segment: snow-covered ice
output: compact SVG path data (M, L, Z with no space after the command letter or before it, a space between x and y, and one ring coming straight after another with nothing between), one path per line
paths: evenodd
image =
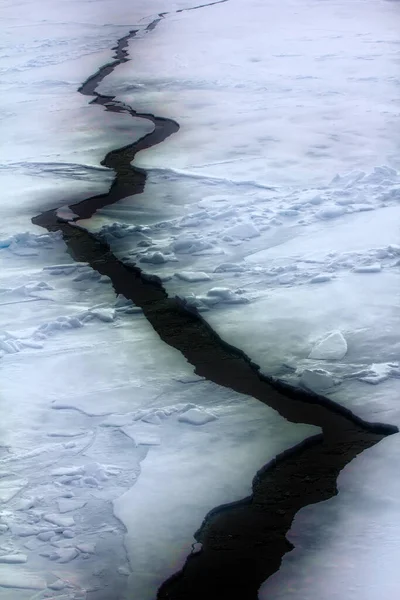
M87 284L82 290L75 278L77 269L88 271L86 264L71 269L62 239L55 235L47 241L55 264L61 273L54 278L54 270L42 266L45 255L40 247L34 258L14 254L8 246L2 249L0 258L7 267L1 271L1 279L7 289L15 289L22 280L26 289L32 289L30 281L52 282L53 298L37 298L4 335L5 339L18 342L15 352L2 352L2 397L7 409L7 421L2 422L1 438L0 519L3 542L12 544L0 559L0 563L17 565L25 562L35 576L44 578L43 587L51 583L46 577L50 564L57 564L57 577L70 578L74 574L73 590L100 588L110 581L127 597L144 581L137 575L142 563L157 555L154 566L146 575L146 594L153 597L160 582L173 573L174 566L166 561L178 534L183 549L179 557L182 563L194 540L193 535L209 508L248 495L255 471L276 454L318 431L315 427L290 424L259 402L233 393L194 375L193 369L177 351L163 344L140 312L120 312L114 309L133 306L114 294L110 284L101 283L95 278L86 278ZM133 522L132 507L138 501L141 508L133 511L143 523L152 516L167 492L177 503L184 494L192 508L184 516L177 506L168 514L160 510L154 532L160 527L159 537L149 539L144 528L140 533ZM40 348L20 346L19 340L35 340L38 335L42 343ZM97 311L113 311L113 319L103 317L109 312L99 313L100 319L84 320L86 316ZM5 311L0 320L0 330L4 332L10 314ZM239 440L250 427L251 448ZM145 473L148 479L131 499L132 488L136 487ZM195 463L203 475L190 474L194 454L198 455ZM221 478L221 469L226 469L225 485L220 488L213 484ZM0 579L0 587L14 585L11 571L9 578ZM32 587L39 580L27 578L23 586ZM265 436L266 427L275 433L266 444ZM56 315L60 309L71 316L59 320ZM102 307L97 309L91 305L94 294ZM69 327L70 319L76 319L80 327ZM192 480L190 488L183 484L190 476ZM210 486L215 490L211 498L207 491ZM140 555L133 548L137 542L140 548ZM111 511L113 501L118 521ZM55 322L68 325L55 328ZM176 463L175 473L169 466ZM246 462L247 453L253 458Z
M136 164L150 169L145 192L99 211L92 219L77 223L106 239L118 256L160 279L171 296L176 295L198 310L224 339L245 351L265 372L326 395L367 419L398 423L399 362L398 317L400 246L398 128L398 2L345 2L233 0L204 9L167 15L149 34L143 31L158 12L188 7L188 2L152 0L141 6L107 0L101 3L26 0L2 5L2 135L6 139L0 159L0 179L3 191L0 212L0 340L2 423L0 431L0 531L1 537L0 594L21 600L32 598L32 590L78 599L108 583L122 597L154 598L158 584L180 567L191 548L193 534L210 508L249 495L253 474L277 453L317 432L316 428L290 424L261 404L198 378L178 352L162 344L135 305L114 293L109 281L85 264L72 263L59 234L49 234L30 223L31 216L54 207L61 222L77 219L68 202L107 191L114 173L99 164L108 151L127 144L153 130L150 121L88 104L89 99L76 92L83 81L111 58L109 48L133 27L140 31L128 47L135 60L119 66L98 89L142 111L176 119L182 128L162 144L137 155ZM378 589L394 594L398 502L395 473L396 435L358 457L341 475L339 497L303 510L293 524L296 550L285 558L281 572L262 589L261 598L273 584L275 598L309 598L329 593L328 598L374 599ZM289 589L283 579L288 571L295 584ZM337 560L343 577L332 567Z

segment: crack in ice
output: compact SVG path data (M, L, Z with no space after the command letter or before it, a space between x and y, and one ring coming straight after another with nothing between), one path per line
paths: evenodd
M279 568L282 556L292 548L285 536L297 511L303 506L329 498L337 493L336 480L341 469L360 452L399 430L394 426L367 423L347 410L321 396L300 391L261 375L257 367L244 353L221 340L195 309L188 311L179 300L169 298L159 282L145 277L140 269L122 264L112 253L108 245L74 224L58 220L55 209L35 217L32 222L51 231L61 231L73 259L86 262L98 272L111 278L115 291L134 301L164 342L178 349L195 368L196 373L220 385L255 398L273 408L290 422L314 424L322 428L323 432L284 452L258 472L253 481L253 496L236 503L216 508L207 515L195 538L204 545L201 550L195 552L195 544L183 570L164 584L159 590L159 598L220 598L225 594L231 598L256 599L259 585ZM116 174L110 192L69 204L78 218L89 218L100 208L142 191L146 181L146 171L130 165L139 150L155 146L180 128L175 121L136 111L113 97L102 95L95 91L100 82L120 64L128 60L128 42L138 33L133 30L118 40L115 59L102 67L79 88L80 93L93 97L91 104L100 104L110 111L123 112L151 121L155 129L134 143L108 153L101 164L114 170ZM236 514L247 523L237 534L244 542L235 545L235 536L229 533L237 527ZM145 28L145 33L151 32L168 13L161 13ZM175 11L193 10L226 2L220 1ZM248 559L249 565L243 579L242 557L243 553ZM262 515L253 513L259 505L263 506ZM228 525L219 526L219 517L228 521ZM217 541L223 537L222 547ZM254 544L254 536L261 545Z

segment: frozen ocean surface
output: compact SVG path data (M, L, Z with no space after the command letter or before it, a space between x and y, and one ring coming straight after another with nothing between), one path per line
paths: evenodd
M171 297L177 295L202 312L204 317L225 340L242 349L267 373L330 395L351 409L347 388L357 382L365 404L374 395L373 385L389 379L393 390L386 402L397 402L399 367L398 316L400 248L400 185L398 127L395 120L400 102L398 72L399 48L396 36L399 6L389 2L320 3L312 2L257 3L235 0L200 11L168 16L151 34L151 50L146 47L148 39L134 39L129 43L136 60L120 66L99 86L103 93L117 92L117 98L144 110L179 120L180 130L157 147L140 153L134 164L150 169L146 191L139 197L128 198L99 212L91 219L78 224L103 236L122 260L137 264L145 271L159 276ZM330 352L329 342L340 337L345 352ZM279 130L274 143L266 141L271 131L271 120ZM227 143L237 157L228 161ZM135 231L127 225L145 225L145 230ZM272 25L266 40L266 24ZM235 135L242 141L237 150ZM308 147L296 147L293 140ZM316 131L320 142L315 148Z
M0 241L0 343L2 420L0 434L0 600L22 600L43 597L82 600L88 596L97 600L122 599L136 593L154 599L158 585L182 564L194 541L193 534L210 508L249 495L254 473L278 453L320 431L315 427L290 424L263 404L200 379L178 352L162 343L139 309L122 297L116 297L109 280L84 263L73 263L59 234L47 234L30 222L32 216L51 207L59 207L58 217L67 221L72 215L67 202L108 190L113 174L98 164L108 150L131 142L152 130L147 121L110 113L89 104L76 90L85 78L110 59L109 47L130 27L144 28L161 6L154 2L142 13L110 2L98 3L52 2L4 6L4 16L2 131L11 144L3 145L0 174L2 186ZM173 543L181 544L172 565L168 557ZM142 564L154 564L154 569L139 577ZM150 537L144 527L151 515L154 531ZM189 510L183 512L180 505L184 495ZM131 491L143 477L138 495ZM270 441L265 442L265 430L270 431ZM243 428L249 432L242 444ZM139 531L135 518L143 525Z
M139 110L176 119L182 128L164 143L138 156L135 164L151 169L145 193L103 210L80 225L106 238L117 255L160 277L169 293L195 305L223 338L241 348L269 374L320 391L367 419L398 424L399 368L398 314L400 247L399 223L400 173L398 125L399 89L398 3L384 1L324 2L234 0L202 10L167 15L149 35L142 32L159 11L186 8L190 3L150 0L144 7L109 1L20 2L3 2L0 67L4 92L0 100L4 144L0 159L1 202L0 215L0 342L2 423L0 433L0 600L29 600L40 595L72 600L122 598L154 599L158 585L182 565L193 544L193 534L210 508L248 495L254 473L279 452L318 432L315 427L290 424L261 403L199 379L180 354L161 342L136 306L115 295L109 281L84 264L73 263L58 234L47 234L29 222L36 213L55 207L61 219L71 218L68 202L106 191L114 174L99 163L109 150L130 143L152 129L148 121L106 111L76 92L83 81L111 58L110 47L131 29L140 29L128 49L135 60L118 67L99 88ZM398 436L391 437L353 461L340 475L340 496L300 512L290 535L296 549L285 558L282 570L262 587L260 598L268 597L271 585L277 598L313 598L330 591L328 598L373 599L380 589L390 598L396 587L398 493L395 475ZM134 234L126 225L139 223L147 228Z
M141 39L129 44L139 64L126 63L99 86L104 94L113 90L121 101L179 121L182 129L165 143L138 156L134 164L150 169L146 191L140 198L134 197L102 210L80 225L103 236L120 258L158 276L171 296L178 295L197 308L223 339L240 348L267 373L326 395L366 419L398 424L400 357L399 347L400 183L398 129L399 85L398 4L390 2L317 2L251 3L236 0L200 13L183 13L161 22L152 36L151 51ZM396 542L400 537L394 516L399 509L393 468L399 436L393 436L377 447L370 449L345 469L339 481L341 494L330 501L301 510L289 536L297 548L284 558L282 570L264 584L259 597L300 598L374 598L380 589L386 598L398 591ZM382 497L373 485L378 468ZM133 232L127 225L145 225L145 231Z
M193 369L179 353L162 342L139 310L122 297L116 298L109 281L84 264L72 263L59 236L29 234L1 250L0 303L1 400L3 408L0 438L0 592L10 590L0 598L31 598L33 589L52 590L55 583L71 599L90 591L95 598L126 597L153 598L159 584L184 562L204 515L214 506L250 495L253 474L277 454L319 431L315 426L289 424L273 410L251 398L240 395L194 376ZM151 565L143 581L142 564ZM171 564L171 548L177 553ZM182 510L183 497L188 510ZM21 586L29 590L24 597Z

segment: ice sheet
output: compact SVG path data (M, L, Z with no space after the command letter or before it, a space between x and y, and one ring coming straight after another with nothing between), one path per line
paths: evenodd
M231 1L202 12L181 13L165 20L150 35L129 44L136 61L120 67L101 87L138 109L176 118L182 129L165 143L139 156L136 163L153 169L144 195L106 210L84 225L96 231L116 219L150 226L135 236L115 240L103 229L114 250L163 278L169 293L177 293L199 307L218 331L244 350L268 372L308 386L326 386L329 395L367 418L397 422L398 357L397 318L399 242L398 200L400 187L397 125L398 83L397 4L388 2L319 3ZM85 78L110 58L109 46L130 28L143 27L166 3L153 1L142 7L112 2L31 2L1 7L5 33L0 66L3 85L2 130L7 141L0 161L3 194L0 211L2 412L0 443L2 509L0 523L5 560L0 573L0 598L25 597L24 587L81 597L87 589L93 595L107 583L121 596L135 590L154 598L156 586L179 567L191 546L193 532L209 508L247 494L254 471L277 452L317 431L313 428L289 424L253 400L193 379L192 370L175 350L162 346L141 315L121 311L108 281L95 275L86 265L72 265L58 236L45 236L30 224L31 214L106 190L113 175L98 164L108 150L129 143L149 130L148 123L92 106L75 91ZM324 537L317 559L341 554L356 564L355 577L344 568L341 582L328 568L323 575L323 592L365 599L373 588L357 587L378 560L369 550L379 536L387 563L378 573L392 595L394 546L399 534L383 514L397 511L392 464L396 435L351 464L350 484L343 478L343 494L329 502L337 522L337 546ZM326 361L333 331L347 352L338 362ZM325 521L325 504L312 508L314 543ZM201 426L181 417L190 410L219 416ZM374 479L366 491L354 476L360 463ZM147 502L153 506L154 535L148 536ZM262 433L271 426L277 436L266 449ZM374 530L370 544L365 529L373 514ZM199 470L189 489L180 484L193 476L194 463ZM151 559L157 567L151 573L139 570ZM323 342L324 358L315 359L315 349ZM168 564L171 546L182 544ZM226 475L227 487L212 485ZM111 502L128 531L112 513ZM205 499L204 488L216 494ZM382 477L375 487L376 468Z

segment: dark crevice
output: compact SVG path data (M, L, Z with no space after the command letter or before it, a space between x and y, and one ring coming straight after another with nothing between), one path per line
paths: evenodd
M223 3L227 2L229 0L219 0L214 2L213 2L196 6L188 8L176 10L177 13L188 11L195 10L202 8L208 7Z
M202 550L189 556L184 569L164 583L158 593L159 600L223 600L255 600L260 584L279 569L283 555L292 549L286 534L297 511L304 506L328 499L338 493L336 483L339 472L358 454L398 430L396 426L365 422L346 409L321 396L296 389L260 374L258 367L241 351L223 341L196 311L188 311L180 299L169 298L158 279L146 277L138 267L124 265L116 258L106 243L76 226L57 219L56 209L43 213L32 219L33 223L51 231L61 231L69 252L75 260L87 262L101 274L109 276L117 294L122 294L142 308L145 316L163 341L181 352L194 367L196 373L217 384L258 399L291 422L311 424L321 428L322 432L278 456L257 473L254 479L252 496L236 503L216 508L208 514L195 536L202 544ZM146 171L130 165L138 151L160 143L180 128L174 121L138 112L111 96L101 95L95 91L100 82L120 64L128 60L128 42L137 32L131 31L117 42L113 61L103 66L79 88L80 93L93 97L91 103L103 105L108 111L123 112L152 121L155 130L133 143L108 153L101 164L115 170L115 177L108 193L91 197L81 202L68 202L75 214L82 218L89 218L99 209L128 196L142 193L146 182ZM149 33L166 13L162 13L146 28Z

